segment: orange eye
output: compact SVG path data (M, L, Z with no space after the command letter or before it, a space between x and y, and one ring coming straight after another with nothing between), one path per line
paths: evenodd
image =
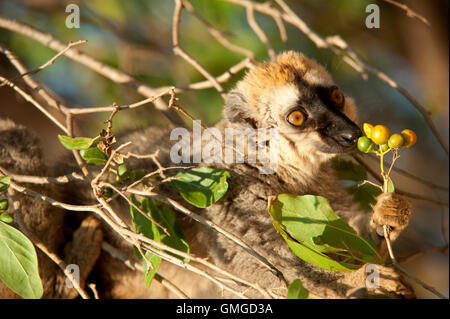
M301 111L297 110L290 113L287 118L287 121L291 124L295 126L301 126L303 123L305 119L305 117L303 113Z
M337 105L341 105L344 101L344 96L342 92L338 89L336 88L334 89L333 89L331 93L330 98L333 103Z

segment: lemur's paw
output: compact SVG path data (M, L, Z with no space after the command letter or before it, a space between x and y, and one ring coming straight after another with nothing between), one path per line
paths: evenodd
M402 196L395 193L382 193L377 198L377 202L373 209L372 222L377 232L381 236L383 236L383 225L386 225L390 227L390 233L395 237L408 225L411 215L411 204Z

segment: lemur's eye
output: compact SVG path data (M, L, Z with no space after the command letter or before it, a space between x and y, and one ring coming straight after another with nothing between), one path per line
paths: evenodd
M329 96L331 101L337 106L342 106L342 105L344 101L344 96L342 92L337 88L333 88L331 92L330 91L330 96Z
M322 102L329 107L333 107L339 110L342 110L345 101L345 97L341 90L336 86L332 86L330 87L318 87L317 90L318 95Z
M291 124L298 127L302 125L305 119L305 115L300 111L298 110L296 110L292 112L287 116L287 121Z

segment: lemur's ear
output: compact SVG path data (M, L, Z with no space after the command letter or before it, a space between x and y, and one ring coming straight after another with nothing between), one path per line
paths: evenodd
M258 119L256 110L250 109L248 103L242 93L235 89L227 94L225 98L225 103L223 111L223 117L231 122L237 123L246 124L255 129L259 127Z

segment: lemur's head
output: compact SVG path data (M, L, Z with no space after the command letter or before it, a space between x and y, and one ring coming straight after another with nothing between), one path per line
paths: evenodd
M305 155L311 156L320 161L328 159L334 155L353 151L361 134L360 128L353 122L357 116L353 100L342 93L324 68L316 62L299 53L290 51L278 55L275 61L267 62L258 66L251 70L247 74L228 95L224 111L224 117L230 122L256 128L278 128L280 151L285 154L283 148L287 147L300 156Z

